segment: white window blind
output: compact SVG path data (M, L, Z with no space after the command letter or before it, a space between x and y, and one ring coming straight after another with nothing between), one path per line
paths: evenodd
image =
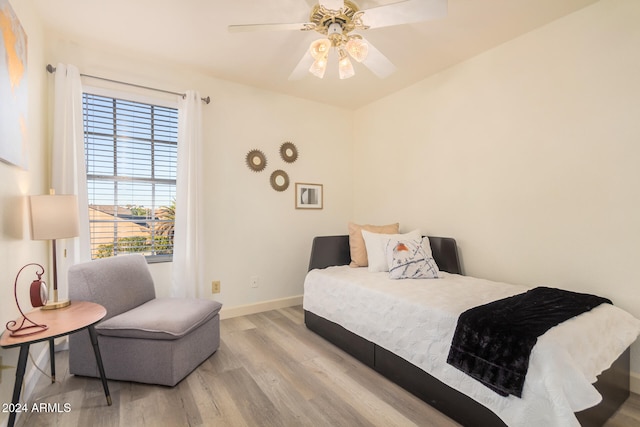
M136 252L145 254L150 261L172 260L173 240L175 206L178 121L178 109L85 93L83 98L84 130L92 258L101 258Z

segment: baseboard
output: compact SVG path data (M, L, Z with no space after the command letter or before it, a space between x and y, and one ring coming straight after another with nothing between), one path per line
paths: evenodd
M246 305L231 307L223 306L220 312L221 319L225 319L235 317L252 314L299 305L301 305L303 300L303 295L291 297L260 302Z

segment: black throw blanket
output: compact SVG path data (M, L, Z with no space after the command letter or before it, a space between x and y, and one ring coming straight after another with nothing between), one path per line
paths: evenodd
M521 294L469 309L460 315L447 360L448 363L466 373L501 395L506 396L510 394L521 397L526 374L528 369L530 353L538 338L548 330L564 321L587 311L603 303L612 303L608 299L592 295L545 287L538 287Z

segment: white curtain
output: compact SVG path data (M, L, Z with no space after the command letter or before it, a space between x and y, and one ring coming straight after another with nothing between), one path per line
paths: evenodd
M176 205L174 237L172 282L172 295L178 297L191 297L195 298L204 296L203 259L203 235L202 176L202 108L200 96L196 91L188 91L179 106L177 166Z
M53 130L51 180L52 187L57 194L75 194L78 200L79 238L57 239L57 262L59 293L61 299L68 298L67 277L67 270L72 264L90 260L90 244L88 206L88 200L84 146L82 100L82 85L78 69L72 65L57 64L55 75L54 111Z

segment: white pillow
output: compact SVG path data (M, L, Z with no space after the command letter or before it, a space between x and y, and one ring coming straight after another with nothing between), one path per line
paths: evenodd
M385 272L389 271L388 261L387 260L386 249L390 241L396 242L402 240L414 240L420 244L422 237L420 230L414 230L405 234L383 234L370 232L363 229L362 233L368 257L368 272ZM429 256L431 253L430 246L429 248Z
M414 240L394 242L390 241L386 249L389 268L389 275L391 279L431 279L439 277L439 269L432 256L425 251L425 246L429 245L428 237L424 237L420 243Z

